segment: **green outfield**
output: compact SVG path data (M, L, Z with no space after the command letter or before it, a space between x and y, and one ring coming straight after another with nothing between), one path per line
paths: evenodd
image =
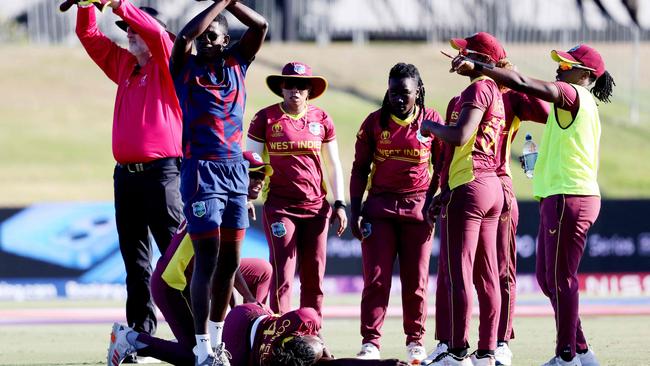
M111 324L107 322L98 324L0 325L0 365L95 365L106 364L106 354ZM650 323L650 316L589 316L583 318L583 326L593 349L596 351L603 366L635 366L648 364L647 340L650 336L650 330L644 325ZM552 317L517 317L515 321L516 339L511 342L511 348L515 354L514 365L523 366L540 365L553 355L554 343L554 323ZM360 338L358 334L359 319L325 319L323 334L336 357L352 357L360 348ZM399 318L388 318L383 328L384 336L382 340L382 358L405 358L404 339ZM30 303L0 303L0 309L26 306L37 312L41 306L52 306L52 303ZM425 337L426 345L428 350L434 346L433 333L433 318L430 316L428 324L429 331ZM166 323L162 323L158 335L163 338L172 338ZM476 347L476 329L478 320L474 317L472 325L472 348ZM72 303L68 306L93 306L104 307L106 303L84 302L86 303ZM65 302L56 302L60 307ZM111 306L120 306L113 302Z
M48 47L13 45L1 45L0 69L3 79L0 94L0 165L4 169L0 181L0 206L15 206L44 201L87 200L112 200L111 122L115 87L78 47ZM420 68L427 91L427 104L444 113L447 101L467 84L466 78L448 73L448 60L439 54L438 50L449 46L416 43L382 44L362 47L344 43L322 48L307 44L266 44L248 74L247 121L257 109L280 100L264 86L265 75L279 72L281 65L290 60L300 60L311 64L316 72L328 77L331 89L314 103L324 108L334 117L346 178L351 166L355 133L364 117L378 106L386 87L388 70L397 61L413 62ZM637 81L639 100L644 102L650 94L650 77L645 67L638 76L631 73L632 46L628 44L598 45L617 83L612 104L600 106L603 123L600 181L604 196L615 198L650 197L650 175L642 169L644 157L650 156L650 108L641 102L641 122L635 125L629 122L629 102L632 97L633 79ZM552 45L507 45L510 57L521 71L547 79L553 79L555 66L547 55ZM513 177L519 198L530 198L530 183L517 168ZM514 145L515 154L519 152L525 132L531 132L538 141L541 135L540 127L525 123ZM647 59L650 54L650 46L645 44L641 46L641 59Z

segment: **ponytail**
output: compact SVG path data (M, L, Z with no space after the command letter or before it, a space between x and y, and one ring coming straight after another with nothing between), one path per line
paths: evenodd
M594 87L590 91L596 98L602 102L606 103L610 103L610 98L613 92L613 87L617 84L615 84L614 80L607 70L601 76L596 79Z

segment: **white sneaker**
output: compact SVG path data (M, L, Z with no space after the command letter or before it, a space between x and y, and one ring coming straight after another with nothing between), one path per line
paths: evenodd
M600 364L597 359L595 354L590 347L587 352L582 354L578 353L577 355L579 358L582 366L600 366Z
M229 361L232 357L230 353L226 350L225 345L226 344L222 342L214 349L215 361L212 366L230 366L230 361Z
M429 366L473 366L472 360L468 357L459 358L453 354L445 352L438 357L434 362L429 364Z
M439 356L447 352L448 350L448 345L444 343L440 343L439 342L433 352L427 356L422 362L422 364L426 365L430 364L436 360Z
M573 359L569 361L565 361L563 360L558 356L556 356L552 358L546 363L541 366L582 366L581 362L578 355L575 355Z
M497 366L512 366L512 359L513 355L507 343L503 342L498 344L495 353L495 360Z
M359 359L375 360L380 359L380 352L379 350L374 344L370 343L366 343L362 344L361 349L359 353L357 353L356 358Z
M408 363L415 364L420 364L427 356L425 348L421 345L415 342L411 342L407 347L407 359Z
M495 366L496 364L495 358L493 355L489 354L482 357L478 357L475 352L470 357L473 366Z
M116 366L120 365L127 355L136 352L136 348L129 343L126 336L128 332L133 330L129 327L118 323L114 323L112 328L107 356L107 366Z

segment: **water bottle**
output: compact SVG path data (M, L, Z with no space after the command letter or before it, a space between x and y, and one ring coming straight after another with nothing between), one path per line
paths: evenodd
M526 175L529 179L533 178L534 167L538 154L537 146L533 140L531 135L527 134L525 137L525 141L523 147L522 155L521 159L523 168Z

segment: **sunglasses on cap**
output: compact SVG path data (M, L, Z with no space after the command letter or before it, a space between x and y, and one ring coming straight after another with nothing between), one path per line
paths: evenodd
M578 64L574 64L567 62L561 61L557 64L559 64L559 68L564 71L571 70L569 69L575 68L595 72L596 70L592 68L587 67L583 65Z
M309 80L299 79L285 79L282 84L282 88L287 90L291 90L295 88L299 90L308 90L311 84Z
M481 56L491 60L492 58L492 57L484 53L479 52L468 49L462 49L458 52L463 56L467 56L472 54Z

